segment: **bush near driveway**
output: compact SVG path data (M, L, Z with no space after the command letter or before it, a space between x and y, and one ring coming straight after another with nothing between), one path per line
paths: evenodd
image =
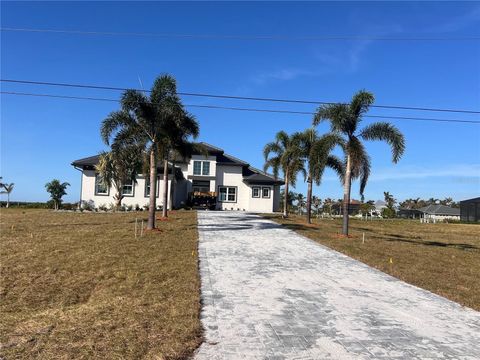
M201 326L199 320L199 280L197 262L197 225L195 212L175 212L169 221L158 223L162 231L146 233L142 238L134 238L135 217L147 219L145 213L72 213L41 210L1 209L1 295L0 354L7 358L74 359L182 359L190 355L201 341Z

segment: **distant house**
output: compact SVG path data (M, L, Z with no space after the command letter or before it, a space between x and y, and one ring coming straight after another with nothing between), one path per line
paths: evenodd
M352 199L350 202L349 207L349 215L354 215L358 214L360 210L361 202L357 200ZM343 213L343 202L338 202L332 205L332 214L337 215L342 215Z
M442 220L446 219L455 220L460 220L460 209L438 204L433 204L419 209L422 213L422 218L426 220Z
M397 217L401 218L410 219L419 219L421 218L423 214L420 210L416 209L399 208L397 212Z
M184 206L196 196L209 196L215 199L215 208L219 210L234 210L270 213L279 210L280 187L284 182L251 166L246 162L225 153L222 149L206 143L201 143L209 154L197 153L188 159L176 159L174 173L169 168L168 183L168 204L176 208ZM93 203L96 208L102 205L107 205L114 202L113 196L114 192L102 183L95 169L100 156L93 156L77 160L71 164L81 172L81 201ZM125 185L122 190L124 197L122 204L143 207L149 203L150 186L148 177L138 173L135 180ZM162 193L164 188L163 171L163 165L160 161L157 167L158 174L156 196L158 205L162 207ZM174 183L172 196L171 197L172 183ZM173 198L173 204L169 203Z
M460 218L462 221L469 222L480 222L480 197L476 197L478 198L467 199L469 200L460 201Z

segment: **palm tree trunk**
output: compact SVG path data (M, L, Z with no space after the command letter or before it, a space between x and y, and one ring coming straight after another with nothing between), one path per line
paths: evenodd
M343 224L342 231L343 235L348 235L349 225L349 207L350 203L351 181L351 162L350 155L347 155L347 160L345 177L344 184L344 189L343 212Z
M312 195L312 179L311 174L309 174L307 182L307 200L306 205L307 209L306 210L307 214L306 215L308 224L311 224L311 215Z
M172 177L170 189L170 205L169 209L172 210L173 210L174 203L174 199L175 183L175 163L176 162L172 161Z
M153 230L155 227L155 222L156 200L156 194L157 180L156 182L157 174L156 146L152 144L152 148L150 150L150 183L149 206L149 212L147 226L147 230Z
M284 201L284 205L283 216L284 218L288 217L288 197L289 185L288 172L286 172L285 177L285 186Z
M9 203L10 201L9 196L10 198L10 193L7 193L7 201L6 208L9 208Z
M114 198L116 201L115 207L116 211L120 211L121 207L122 197L120 190L119 190L117 194L116 194Z
M163 196L163 200L162 215L164 218L168 217L168 166L168 157L165 157L164 162L164 170L163 179L164 183Z

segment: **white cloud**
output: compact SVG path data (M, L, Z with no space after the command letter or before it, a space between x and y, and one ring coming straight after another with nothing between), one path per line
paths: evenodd
M296 68L285 68L277 70L266 72L259 73L251 77L251 81L256 84L261 85L273 80L274 81L284 81L293 80L305 76L318 76L322 74L322 72Z

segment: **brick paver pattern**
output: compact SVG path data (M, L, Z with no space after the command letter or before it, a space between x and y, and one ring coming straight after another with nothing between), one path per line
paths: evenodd
M403 282L335 251L329 249L259 216L238 212L216 212L200 211L198 215L202 311L201 317L206 339L195 356L196 360L211 359L463 359L480 359L480 313L461 306L444 298Z

